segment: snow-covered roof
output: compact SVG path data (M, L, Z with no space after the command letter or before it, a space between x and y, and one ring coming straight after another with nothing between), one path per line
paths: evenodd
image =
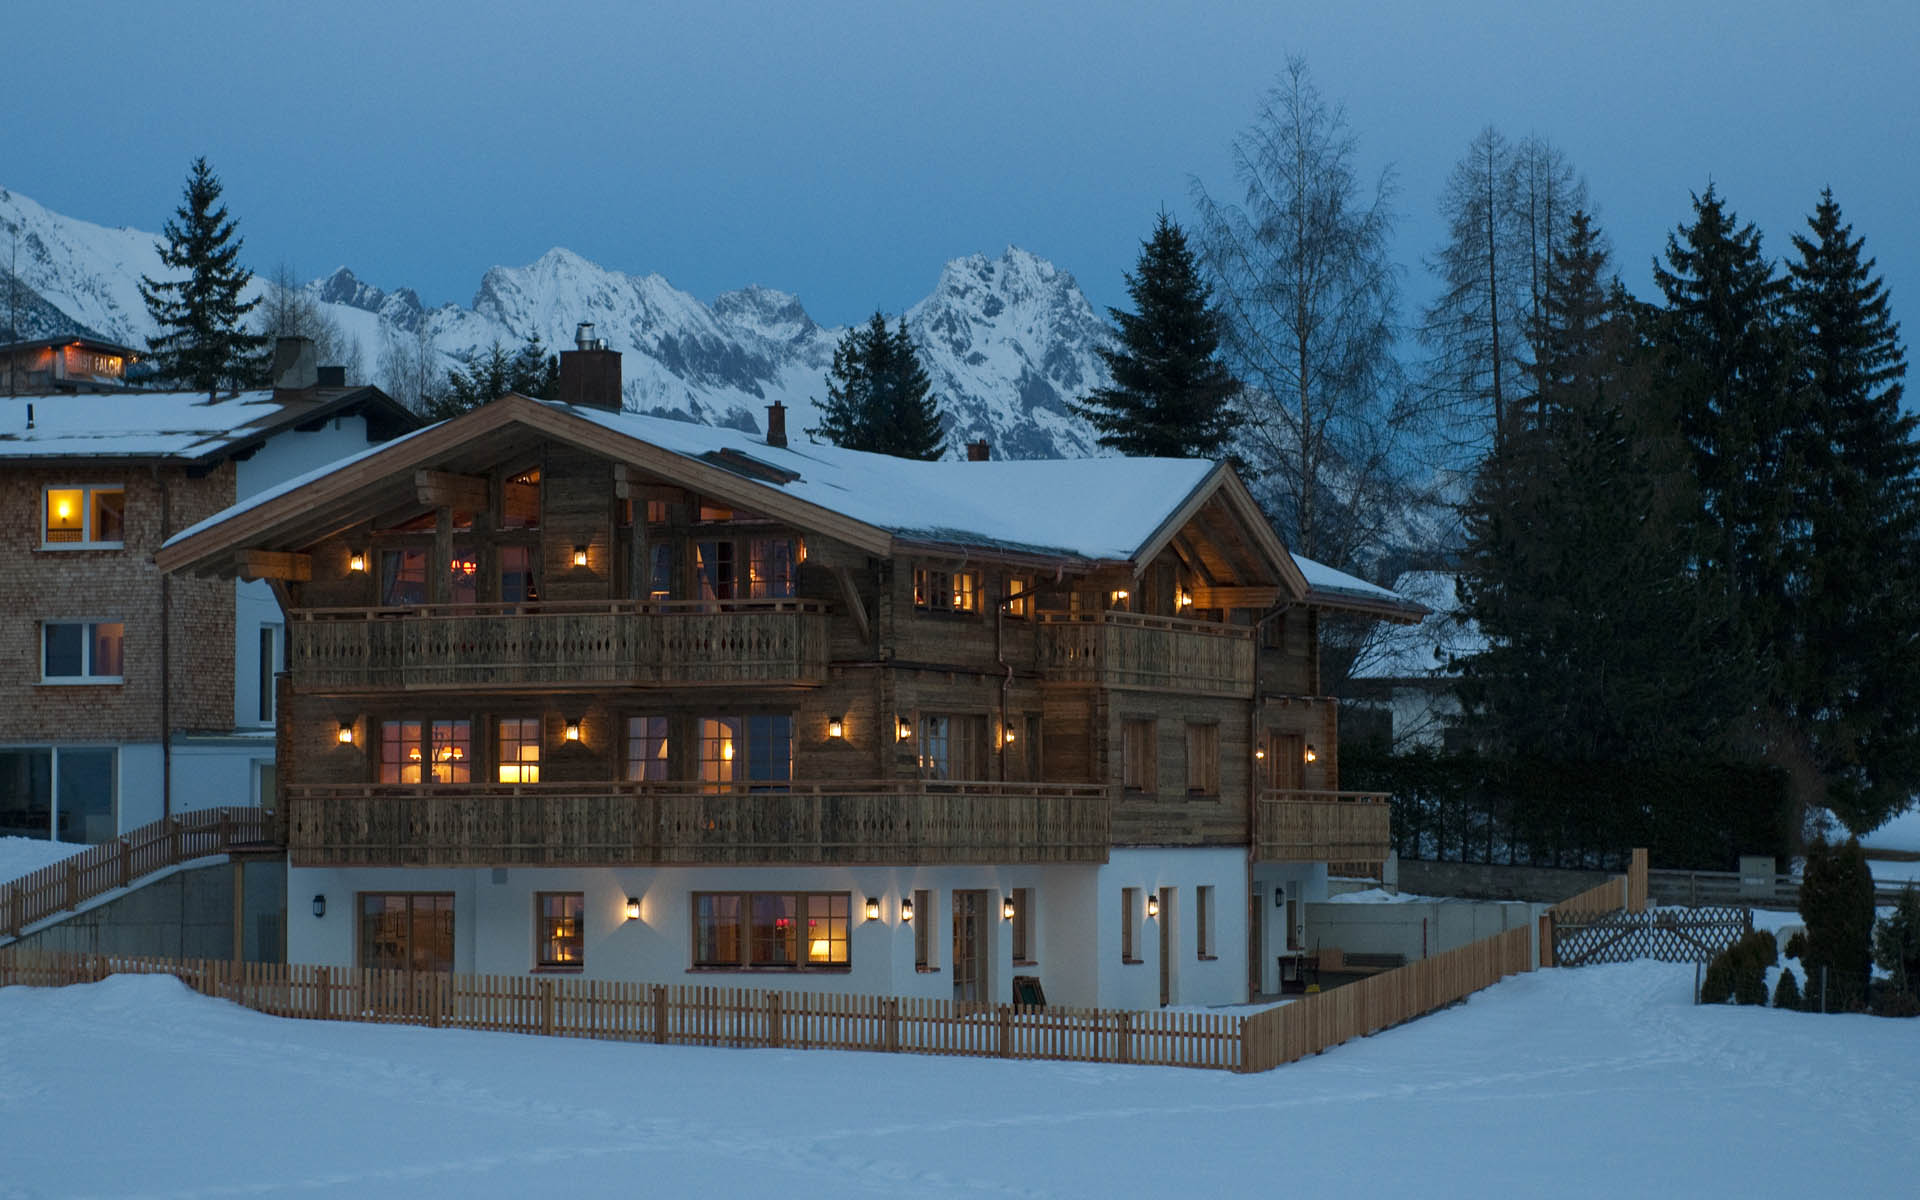
M1375 626L1352 668L1354 678L1388 680L1452 677L1455 673L1449 664L1450 657L1474 654L1485 648L1486 640L1475 622L1457 616L1456 575L1443 571L1409 571L1397 577L1391 592L1428 609L1430 614L1414 626Z
M204 392L137 392L69 393L0 398L0 459L103 459L108 458L205 460L275 431L292 422L310 420L320 413L376 396L397 415L397 406L373 389L356 388L277 393L267 388L209 399Z

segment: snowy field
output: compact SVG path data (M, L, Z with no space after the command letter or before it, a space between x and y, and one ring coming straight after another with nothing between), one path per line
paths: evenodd
M278 1020L194 996L167 977L124 977L66 990L0 989L0 1197L273 1195L371 1198L429 1196L1057 1196L1226 1197L1355 1193L1430 1196L1910 1196L1920 1164L1920 1022L1690 1006L1693 967L1641 964L1543 972L1513 979L1447 1011L1264 1075L823 1052L703 1050Z

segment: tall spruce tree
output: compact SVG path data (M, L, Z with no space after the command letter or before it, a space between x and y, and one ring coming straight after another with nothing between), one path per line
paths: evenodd
M1242 386L1216 357L1220 340L1217 314L1211 309L1211 286L1200 277L1184 231L1162 211L1151 238L1143 243L1135 271L1126 275L1127 290L1137 311L1107 310L1119 329L1119 347L1098 350L1113 376L1113 386L1097 389L1071 408L1099 431L1098 443L1128 456L1221 458L1242 418L1231 405Z
M1885 288L1828 189L1807 223L1811 234L1791 239L1798 258L1789 261L1788 303L1800 350L1801 383L1811 397L1804 513L1809 550L1792 617L1795 635L1786 690L1796 724L1825 783L1827 805L1853 830L1864 833L1904 806L1920 785L1920 699L1912 685L1920 666L1912 631L1920 628L1920 447L1915 437L1920 420L1901 409L1906 360Z
M443 388L428 401L424 415L433 420L442 420L467 412L510 392L541 400L553 400L558 394L558 357L547 354L537 333L533 333L518 351L510 351L497 339L485 350L467 354L464 367L449 369Z
M147 340L157 377L213 395L222 387L249 386L259 378L262 353L268 339L247 329L244 319L260 301L240 299L252 274L237 263L243 241L236 236L237 224L219 201L223 187L203 156L193 161L184 190L183 203L162 230L165 241L156 245L163 267L186 274L160 281L142 276L140 290L152 320L162 331Z
M825 402L820 404L821 424L806 431L811 436L821 436L840 447L924 460L938 459L944 451L941 412L931 393L931 381L920 361L903 316L891 332L883 315L876 310L866 326L851 328L834 350Z

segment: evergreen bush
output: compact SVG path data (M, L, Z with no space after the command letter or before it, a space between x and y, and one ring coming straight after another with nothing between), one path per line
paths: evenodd
M1735 987L1734 971L1729 961L1729 952L1723 952L1709 963L1703 979L1699 999L1702 1004L1725 1004L1733 998Z
M1806 968L1809 994L1821 987L1823 967L1826 1012L1854 1011L1867 1001L1866 988L1871 973L1874 920L1874 882L1857 838L1851 838L1837 848L1818 838L1809 843L1800 893L1800 912L1807 929L1802 960Z
M1889 974L1891 988L1911 996L1920 993L1920 891L1910 882L1904 889L1891 915L1876 924L1873 937L1874 962Z
M1801 959L1805 953L1806 941L1804 931L1795 931L1788 939L1784 951L1785 958L1793 959Z
M1783 968L1773 994L1773 1006L1778 1009L1797 1011L1802 1008L1802 998L1795 974L1791 968Z

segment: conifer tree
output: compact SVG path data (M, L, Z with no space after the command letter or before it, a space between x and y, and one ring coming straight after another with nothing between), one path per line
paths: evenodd
M1097 389L1071 408L1099 431L1098 443L1128 456L1221 458L1240 420L1231 403L1242 386L1216 357L1220 339L1217 315L1210 306L1211 288L1199 274L1183 230L1162 211L1151 238L1143 244L1135 271L1126 275L1127 289L1136 311L1108 310L1119 331L1119 347L1098 350L1113 376L1113 386Z
M182 204L162 229L165 241L156 245L163 266L184 276L157 281L143 276L139 287L150 316L161 331L147 341L157 376L214 395L221 386L244 387L258 380L266 337L248 331L244 319L260 300L242 301L240 297L252 274L237 263L243 241L236 236L237 224L219 202L222 186L203 156L193 162L184 190Z
M509 392L513 392L533 399L550 400L558 395L558 358L547 354L538 334L534 332L517 352L511 352L497 339L484 351L473 352L466 356L464 368L449 369L444 388L428 403L425 415L434 420L443 420L477 408Z
M940 457L944 447L941 413L931 393L931 381L920 362L904 317L890 333L883 315L876 310L866 326L851 328L834 350L825 402L819 405L822 423L806 431L811 436L821 436L840 447L931 461Z
M1920 701L1912 685L1920 670L1912 632L1920 627L1920 447L1915 436L1920 420L1901 409L1905 359L1885 289L1828 189L1808 222L1811 235L1791 239L1799 258L1789 261L1788 301L1800 350L1801 381L1811 398L1804 510L1809 550L1793 616L1795 636L1787 689L1794 716L1826 785L1826 804L1853 830L1864 833L1901 808L1920 785Z

